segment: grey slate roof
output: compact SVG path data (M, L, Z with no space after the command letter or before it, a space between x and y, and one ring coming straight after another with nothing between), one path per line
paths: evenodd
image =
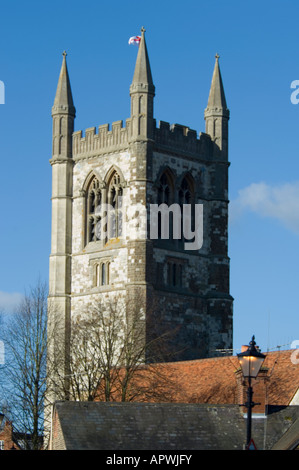
M296 449L299 445L299 417L282 436L274 445L271 450L292 450Z
M180 404L170 403L157 404L153 403L123 403L89 402L56 402L55 407L56 415L59 420L65 444L66 450L219 450L242 450L246 434L246 419L241 415L239 405ZM271 448L299 417L299 409L295 406L277 410L263 418L254 418L252 428L255 443L259 449Z

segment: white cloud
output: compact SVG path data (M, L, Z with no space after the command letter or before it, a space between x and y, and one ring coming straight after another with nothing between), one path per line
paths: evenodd
M299 181L291 183L287 183L275 186L271 186L263 182L258 183L254 183L240 190L237 198L230 203L230 215L232 222L246 211L249 210L263 217L269 217L280 221L285 227L298 234L299 234Z
M22 294L15 292L16 293L11 293L0 291L0 312L3 311L7 313L11 313L16 310L20 302L23 298L24 297Z

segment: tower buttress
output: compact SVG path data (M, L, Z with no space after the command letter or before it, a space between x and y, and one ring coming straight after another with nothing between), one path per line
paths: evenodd
M135 67L132 83L130 87L131 105L131 119L129 139L130 165L131 178L130 183L130 188L132 196L130 201L131 205L137 207L142 204L146 214L148 199L148 182L152 177L153 146L154 132L154 120L153 115L155 88L152 77L145 37L145 30L142 26L141 31L141 37ZM133 303L140 305L144 312L148 311L147 305L149 301L151 285L151 278L149 274L148 266L153 254L152 240L135 237L127 241L128 253L133 253L137 261L128 265L128 282L126 288L128 299L133 299ZM147 332L147 325L148 315L147 313L144 325L144 333L146 338Z
M210 200L207 206L208 213L209 253L209 291L207 295L207 303L208 315L212 318L221 318L221 326L217 333L222 335L218 339L218 348L224 348L231 347L232 341L232 309L233 299L230 294L229 279L230 261L228 255L228 172L229 165L228 158L228 123L230 114L227 106L219 64L219 57L217 53L208 101L204 114L206 125L206 133L210 135L213 142L212 161L209 167L209 184ZM212 331L211 338L216 333Z
M49 272L49 326L59 327L60 332L49 341L63 341L64 358L63 375L67 376L67 363L69 339L69 332L71 304L71 264L72 242L72 184L73 177L72 136L74 128L75 111L66 61L66 54L64 51L63 59L54 102L52 109L53 127L53 138L52 157L50 161L52 168L52 219L51 248Z
M225 161L228 157L228 130L229 110L227 107L224 90L219 64L219 54L215 55L216 60L212 80L208 101L207 108L205 109L204 116L206 123L206 133L210 135L220 151L220 155Z

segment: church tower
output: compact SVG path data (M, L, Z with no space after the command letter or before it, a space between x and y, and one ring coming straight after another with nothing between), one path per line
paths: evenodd
M229 291L228 222L228 125L229 115L217 56L205 116L206 132L200 134L184 125L161 122L157 125L154 115L155 88L152 75L144 31L142 27L135 68L130 88L131 114L124 124L119 121L90 128L74 131L75 113L65 55L63 61L53 108L53 155L51 161L53 176L52 199L52 246L50 260L50 296L59 310L65 330L65 358L68 354L68 337L72 318L87 313L91 305L103 299L119 296L136 304L144 313L144 343L161 334L170 332L166 360L185 360L216 356L218 349L232 348L232 298ZM196 209L201 217L202 239L199 245L193 244L191 235L196 233ZM153 210L156 210L157 236L152 236ZM189 210L189 232L185 230L184 214ZM164 237L163 226L166 217L169 223L168 235ZM161 207L166 208L166 213L161 213Z

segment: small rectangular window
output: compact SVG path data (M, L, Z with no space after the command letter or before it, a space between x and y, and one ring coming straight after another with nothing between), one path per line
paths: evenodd
M99 261L95 263L94 262L93 271L93 286L96 287L105 286L110 284L110 261L108 260L102 260L104 261Z
M166 267L167 271L166 273L167 285L170 287L179 287L179 288L183 287L183 264L179 259L178 261L174 260L175 261L168 261Z

